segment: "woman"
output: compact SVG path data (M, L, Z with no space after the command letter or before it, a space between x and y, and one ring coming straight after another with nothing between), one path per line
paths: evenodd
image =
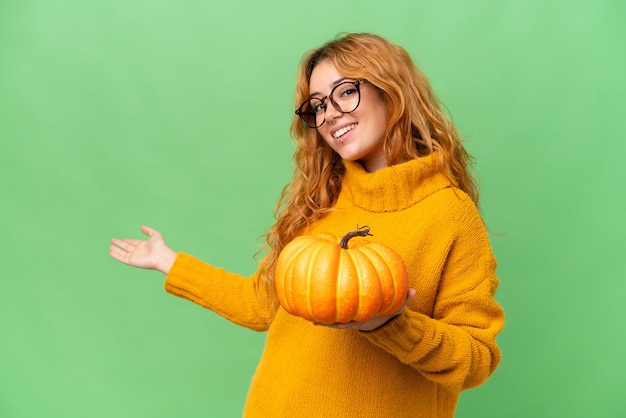
M296 88L296 114L291 129L296 145L294 180L285 188L277 209L277 220L267 235L268 250L257 272L248 279L201 262L190 255L169 250L159 232L143 226L147 240L112 240L111 255L124 264L166 272L165 290L206 307L237 324L259 331L268 331L265 350L250 387L244 415L252 417L453 417L460 391L482 384L496 369L501 356L495 340L503 325L503 311L493 297L499 282L495 275L496 265L477 206L477 190L469 169L470 158L451 122L442 111L425 76L419 72L404 49L372 34L349 34L305 55ZM410 289L403 307L395 314L366 321L321 326L287 313L275 302L274 271L280 251L297 236L329 232L338 236L367 223L378 241L394 249L405 261Z

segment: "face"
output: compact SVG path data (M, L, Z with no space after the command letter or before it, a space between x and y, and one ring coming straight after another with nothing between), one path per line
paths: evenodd
M360 83L360 102L356 110L350 113L342 113L336 110L329 100L326 100L325 123L316 129L329 146L345 160L352 161L357 161L369 172L373 172L387 166L383 148L383 142L386 125L387 109L385 104L375 87L369 83ZM356 79L348 78L339 73L330 60L324 60L316 65L312 72L309 84L309 88L312 97L322 98L329 95L334 86L344 81L356 81Z

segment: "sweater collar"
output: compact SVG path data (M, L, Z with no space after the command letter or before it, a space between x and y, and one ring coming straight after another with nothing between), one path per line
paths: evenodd
M438 167L437 160L437 152L427 156L396 165L384 168L373 173L368 173L359 163L343 160L346 170L342 185L342 194L356 206L372 212L386 212L406 209L427 197L440 190L452 186L451 183Z

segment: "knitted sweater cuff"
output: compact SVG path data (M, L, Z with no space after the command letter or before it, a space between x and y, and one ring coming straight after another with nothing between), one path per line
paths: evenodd
M366 332L359 332L369 341L402 360L403 358L407 358L421 339L423 334L423 327L424 315L416 312L406 309L400 314L382 326L372 331Z
M206 278L209 273L205 270L212 268L208 265L199 263L190 255L180 252L177 256L171 269L165 280L164 287L167 292L177 296L189 299L195 299L198 295L198 293L202 293L202 289L198 284L203 280L200 278Z

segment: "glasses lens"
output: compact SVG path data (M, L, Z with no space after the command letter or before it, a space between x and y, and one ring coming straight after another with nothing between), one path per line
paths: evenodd
M320 126L324 122L325 106L323 102L319 99L315 98L311 98L302 104L299 109L299 115L302 120L308 127L315 128Z
M333 104L337 110L343 113L349 113L353 111L358 107L360 100L360 93L358 84L354 82L345 82L335 86L331 94Z

